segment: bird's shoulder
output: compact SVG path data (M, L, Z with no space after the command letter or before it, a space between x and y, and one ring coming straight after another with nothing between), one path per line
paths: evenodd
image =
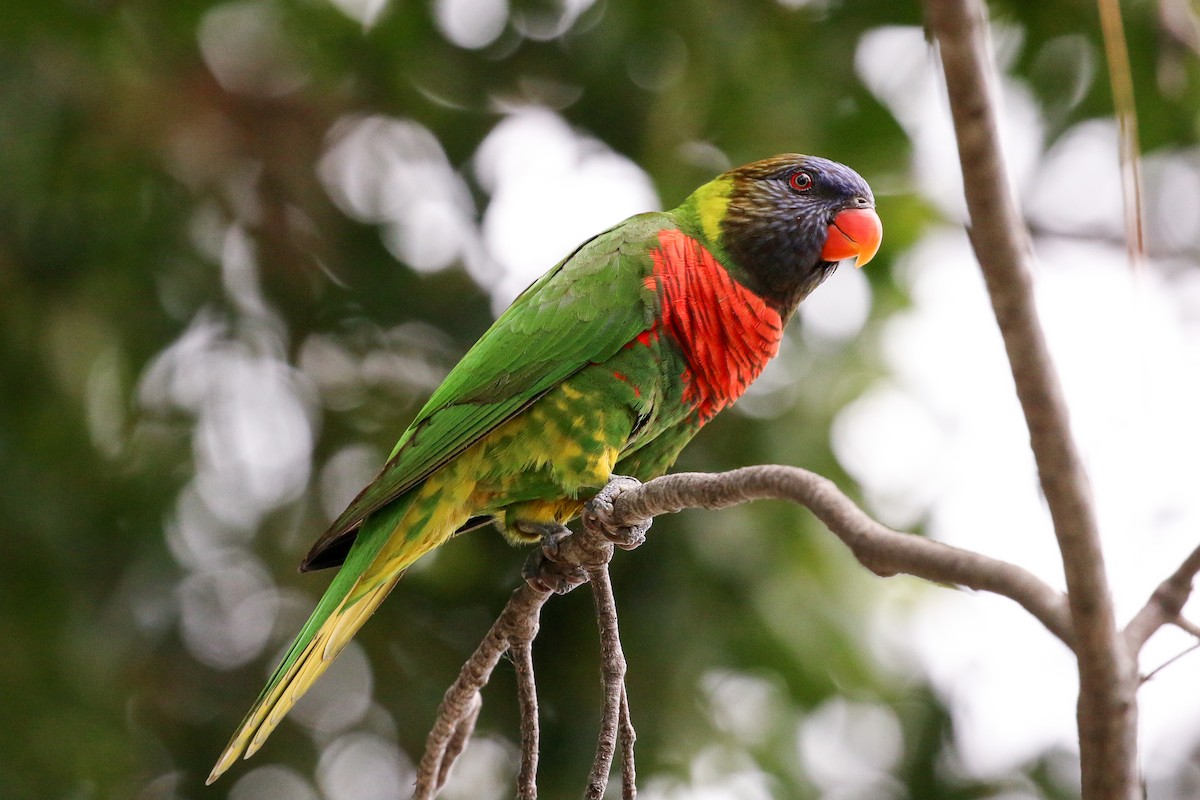
M516 315L527 305L552 306L577 296L581 290L588 292L595 286L607 287L607 295L626 289L638 289L651 264L650 252L657 246L662 231L677 229L676 219L667 212L647 212L632 217L584 241L553 268L532 284L515 300L504 316ZM589 303L605 298L587 297Z

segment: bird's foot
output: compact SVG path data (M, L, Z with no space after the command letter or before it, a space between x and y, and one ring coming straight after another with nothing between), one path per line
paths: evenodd
M624 550L632 550L645 542L646 534L652 525L653 519L635 521L627 525L617 525L613 520L613 505L617 497L622 493L640 486L641 482L632 477L612 475L607 483L594 498L586 504L582 516L585 527L596 530L616 546Z
M524 532L541 536L541 544L527 559L522 571L523 577L532 588L540 591L564 594L587 581L587 576L582 567L561 562L559 556L563 544L573 532L565 526L557 523L536 524L522 523L518 526Z

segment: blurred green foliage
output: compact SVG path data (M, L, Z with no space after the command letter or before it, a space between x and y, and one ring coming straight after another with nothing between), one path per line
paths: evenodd
M435 371L446 369L492 320L489 296L464 269L413 272L387 252L377 225L351 219L331 201L316 172L332 126L345 115L377 114L413 120L433 132L481 209L489 198L473 174L472 155L508 109L540 103L646 169L667 206L728 163L799 149L848 162L877 187L888 238L868 277L875 292L872 321L854 341L804 353L796 386L767 414L725 413L689 448L678 468L710 471L769 461L805 465L853 489L829 449L832 416L878 374L876 322L905 304L888 267L937 215L910 191L909 140L891 115L860 83L853 64L859 37L878 26L920 25L920 6L910 2L597 2L556 35L538 39L532 21L561 19L562 7L549 0L514 0L496 41L473 51L447 41L427 3L392 0L368 26L326 2L10 2L0 32L0 498L5 558L0 584L0 799L224 797L246 770L277 762L310 779L329 736L286 722L256 760L205 790L203 777L327 576L294 574L293 564L329 516L318 499L321 470L346 447L365 444L381 459L427 390L420 381L367 383L348 401L331 403L301 360L305 344L324 336L360 358L396 352L397 326L425 323L404 353ZM1014 785L1050 797L1068 796L1054 753L991 785L956 772L949 717L920 677L882 657L869 625L877 587L804 511L766 502L720 513L690 512L658 521L646 547L614 562L642 776L658 785L704 783L701 762L757 773L773 797L821 797L800 754L798 731L809 714L836 698L889 710L900 732L898 753L869 797L984 798ZM199 459L195 411L146 400L151 365L201 320L243 345L266 330L279 348L262 350L304 386L316 436L306 488L246 523L223 557L255 560L287 598L265 646L227 669L198 657L182 632L184 585L197 571L169 537ZM383 732L415 761L442 692L518 580L523 556L486 532L456 540L427 568L413 571L360 637L372 670L375 710L361 726ZM544 711L542 784L545 797L576 796L592 756L598 708L595 629L585 591L550 603L535 651ZM1054 136L1081 119L1110 113L1094 9L1084 2L995 3L994 15L1023 38L1012 69L1034 87ZM1127 9L1146 146L1195 144L1199 103L1195 61L1160 29L1150 3ZM201 30L230 7L260 13L272 29L253 86L221 86L201 54ZM772 714L749 735L713 711L722 677L748 678ZM249 240L263 309L249 312L214 233L237 227ZM487 696L480 730L511 741L516 736L512 671L503 664ZM1077 35L1099 71L1079 97L1064 98L1058 44Z

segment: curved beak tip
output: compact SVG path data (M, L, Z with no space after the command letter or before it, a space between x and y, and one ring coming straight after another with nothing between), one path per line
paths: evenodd
M834 218L833 223L827 228L827 238L821 253L822 258L827 261L839 261L849 258L855 258L855 268L860 268L872 260L879 250L883 235L882 222L873 208L855 208L841 211Z

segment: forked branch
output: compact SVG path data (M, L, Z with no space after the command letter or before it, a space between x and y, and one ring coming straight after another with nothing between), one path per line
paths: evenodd
M1061 387L1036 312L1033 295L1030 241L1007 178L1000 140L994 92L999 83L988 48L986 9L981 0L925 0L926 18L941 58L957 140L970 223L969 232L1004 343L1064 567L1080 682L1078 712L1083 796L1089 800L1131 800L1140 795L1136 756L1136 668L1124 638L1117 631L1089 482L1073 439Z
M1019 603L1069 647L1074 641L1065 598L1031 573L1013 564L909 534L894 531L873 520L829 480L800 468L760 465L718 474L678 473L638 485L624 478L601 523L592 524L555 545L556 570L580 569L592 585L600 631L604 709L596 755L585 796L598 799L604 795L615 754L620 751L622 762L622 798L635 797L634 733L624 679L626 664L618 636L616 607L608 577L608 563L614 547L603 531L632 526L661 514L693 507L715 509L757 499L781 499L807 506L845 544L862 564L880 576L903 574L1003 595ZM516 668L521 715L522 756L517 795L522 800L535 799L538 735L536 697L529 646L536 635L541 608L552 594L523 585L513 593L504 609L445 696L419 768L414 798L431 800L444 783L453 760L464 747L479 711L480 694L501 657L511 650Z
M1165 624L1174 624L1200 639L1200 630L1181 617L1183 608L1190 597L1196 575L1200 573L1200 545L1188 555L1174 573L1160 584L1145 605L1127 625L1124 632L1129 650L1136 654L1153 634Z
M454 761L466 746L481 706L481 689L487 684L496 665L502 656L511 649L526 651L537 634L541 609L550 595L546 592L539 592L524 584L514 592L500 615L474 653L464 665L457 679L446 692L434 725L427 739L426 750L420 763L413 796L414 800L432 800L445 783ZM521 794L522 799L537 797L535 787L532 795ZM536 751L530 769L536 771ZM530 775L529 785L534 785L535 776ZM532 738L536 749L536 728ZM527 766L523 760L522 768L523 774ZM532 682L532 673L527 679Z
M721 473L676 473L641 484L625 479L610 484L604 509L586 512L584 529L555 544L555 570L581 572L592 585L600 631L604 706L596 755L584 797L603 797L617 750L622 758L622 799L635 797L634 734L624 680L626 662L619 642L616 607L607 571L614 547L604 531L633 526L660 515L690 508L718 509L753 500L776 499L804 505L840 539L863 566L882 577L901 574L998 594L1019 604L1074 651L1076 639L1066 597L1023 568L1005 561L914 535L897 532L872 519L827 478L799 468L765 464ZM451 764L464 745L479 711L479 696L500 658L511 649L517 675L521 717L522 756L517 795L521 800L536 799L538 720L530 644L537 633L540 610L552 594L525 584L514 592L505 608L446 695L422 759L414 798L431 799L444 783ZM1157 628L1172 623L1195 634L1200 632L1179 615L1200 569L1199 546L1161 586L1124 632L1133 655ZM534 565L542 555L539 551L530 561Z

